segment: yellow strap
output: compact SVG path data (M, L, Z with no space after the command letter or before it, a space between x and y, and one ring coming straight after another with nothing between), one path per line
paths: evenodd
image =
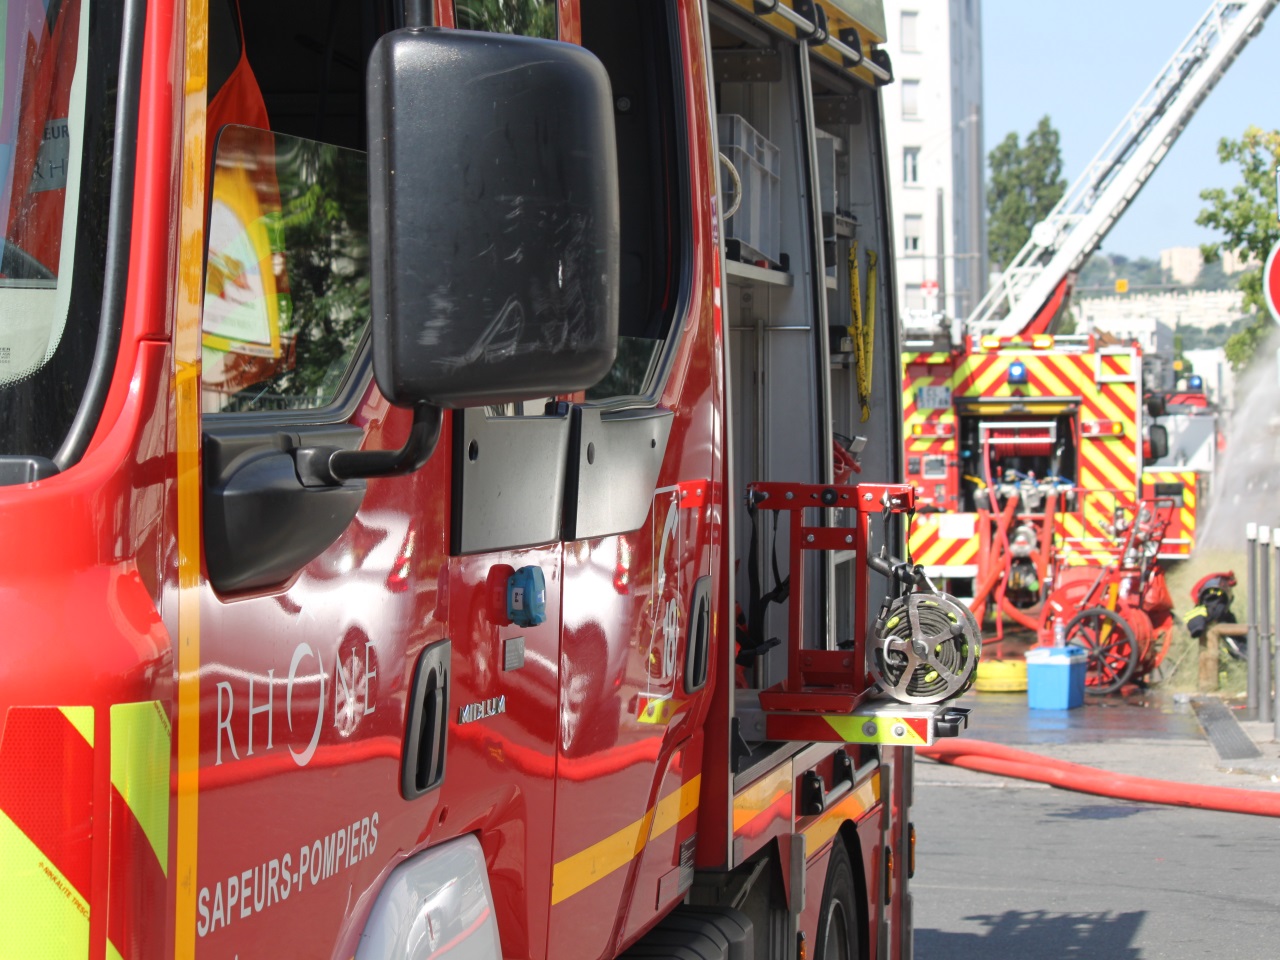
M876 303L877 295L877 271L878 257L875 251L868 249L868 285L866 318L864 330L865 343L857 359L858 394L861 406L861 421L865 422L869 419L874 357Z
M863 369L867 362L864 357L865 343L865 324L862 306L858 256L858 242L852 241L848 257L850 307L850 324L847 329L852 342L856 378L863 423L869 418L869 394L862 389Z

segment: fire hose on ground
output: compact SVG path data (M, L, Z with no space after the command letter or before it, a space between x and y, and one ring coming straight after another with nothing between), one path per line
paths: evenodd
M1239 788L1206 786L1115 773L985 741L961 738L941 741L915 750L918 756L966 769L1047 784L1062 789L1116 799L1262 816L1280 817L1280 794Z

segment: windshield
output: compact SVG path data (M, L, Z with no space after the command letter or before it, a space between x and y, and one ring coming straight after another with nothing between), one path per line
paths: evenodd
M101 302L121 24L119 4L73 0L0 0L0 265L0 454L53 455L60 445L83 394L96 343Z

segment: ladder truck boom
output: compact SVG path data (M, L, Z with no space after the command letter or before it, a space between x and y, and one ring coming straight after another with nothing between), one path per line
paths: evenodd
M1097 248L1140 191L1202 103L1280 0L1214 0L1178 49L1049 215L1033 229L1031 237L965 322L971 335L1004 337L1043 332L1061 304L1068 279Z

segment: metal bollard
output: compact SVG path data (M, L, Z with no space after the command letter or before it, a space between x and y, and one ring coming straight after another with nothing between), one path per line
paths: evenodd
M1258 574L1259 596L1258 608L1259 614L1258 641L1258 721L1270 722L1272 705L1270 672L1271 662L1271 637L1272 631L1270 593L1271 588L1270 567L1270 527L1260 525L1258 533Z
M1280 740L1280 527L1276 527L1273 538L1277 552L1273 565L1275 578L1276 635L1275 650L1271 657L1266 656L1270 652L1265 644L1261 648L1262 659L1271 663L1272 668L1267 675L1270 683L1274 685L1271 716L1274 724L1274 736ZM1267 686L1261 687L1264 698Z
M1246 527L1247 545L1246 549L1247 565L1247 620L1248 632L1246 640L1247 674L1247 711L1250 718L1256 718L1258 709L1258 648L1259 644L1258 615L1257 541L1258 533L1257 523L1248 523Z

